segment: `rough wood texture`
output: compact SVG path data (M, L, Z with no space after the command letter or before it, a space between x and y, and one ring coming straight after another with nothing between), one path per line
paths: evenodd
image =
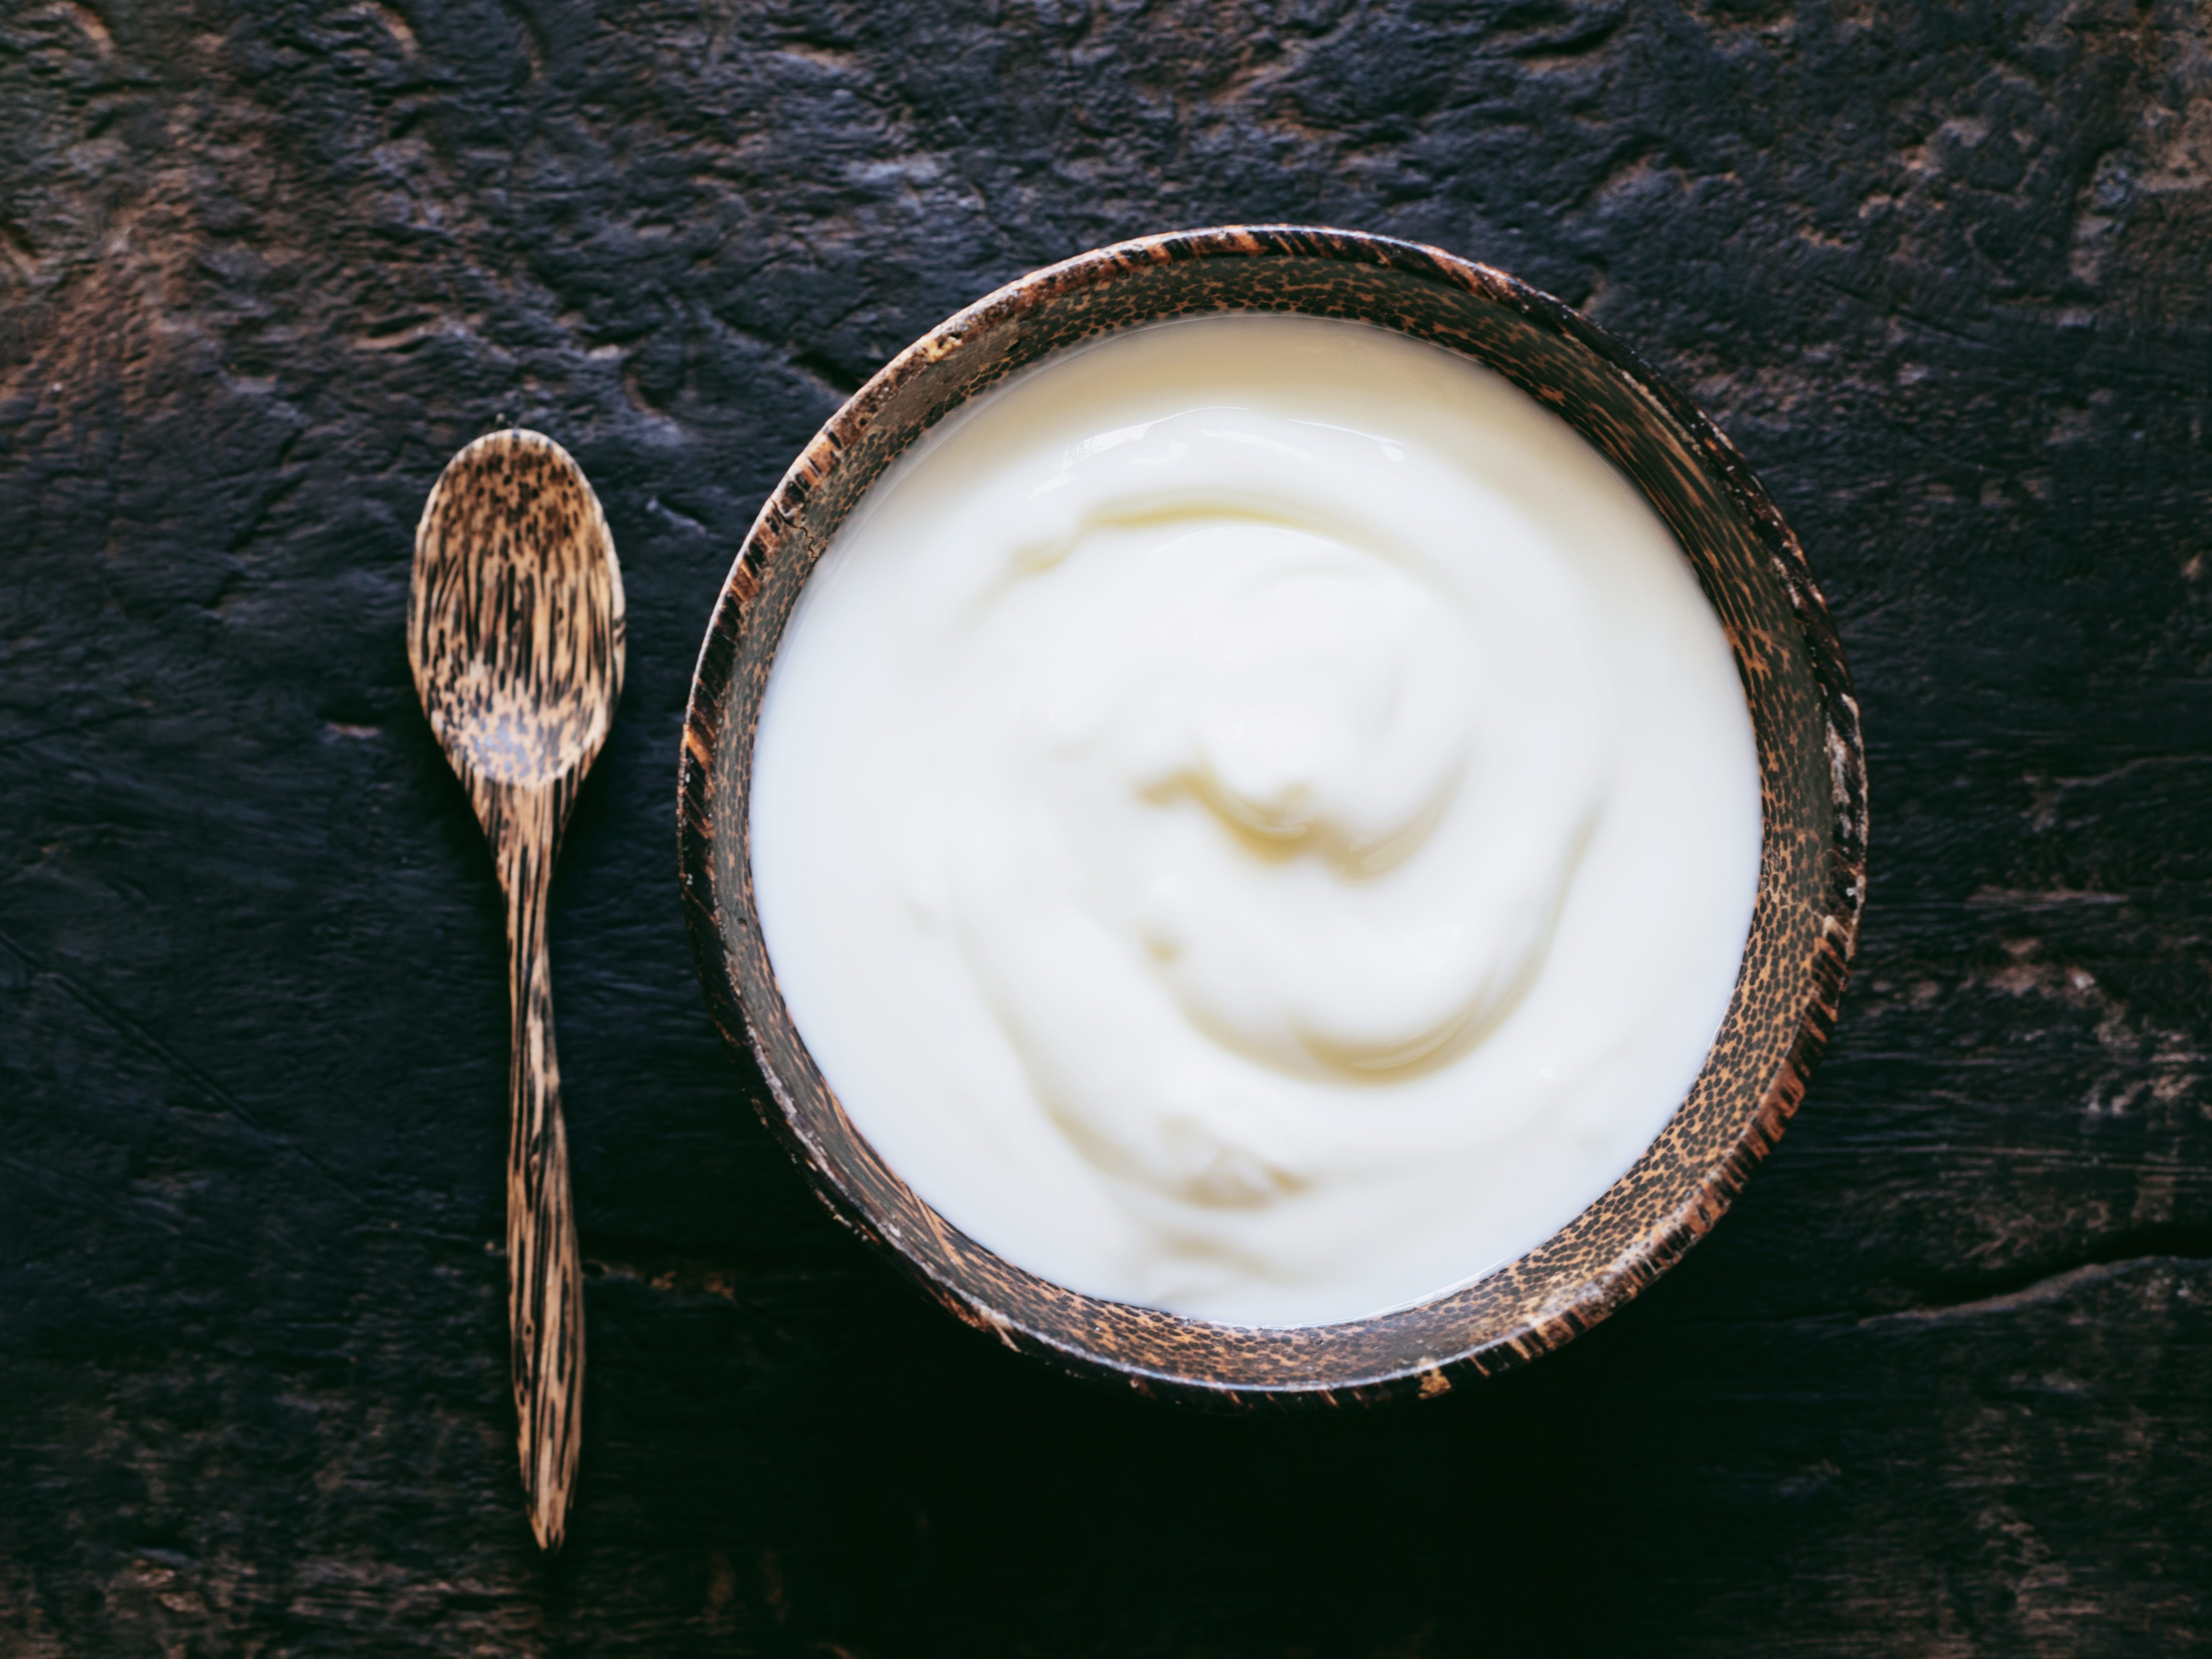
M607 737L624 669L624 605L618 562L599 501L570 455L544 435L514 429L477 439L449 463L428 495L417 528L407 628L409 662L426 715L483 823L506 896L510 1032L507 1226L510 1358L521 1473L532 1532L541 1549L562 1543L580 1458L584 1363L583 1285L554 1036L547 899L562 836L577 792Z
M1163 1399L1241 1409L1375 1403L1396 1395L1431 1398L1547 1352L1625 1305L1707 1232L1781 1133L1830 1035L1859 926L1866 877L1867 784L1857 709L1831 619L1794 535L1740 454L1705 416L1619 343L1571 310L1504 273L1405 242L1320 227L1223 227L1136 239L1047 268L978 301L915 341L844 404L795 461L755 521L714 610L684 728L678 811L683 887L701 975L723 1035L757 1059L773 1103L769 1118L836 1213L967 1324L1060 1369ZM1636 483L1678 536L1724 625L1749 702L1759 750L1764 830L1759 890L1735 994L1702 1071L1662 1134L1607 1193L1548 1241L1470 1287L1411 1308L1332 1328L1246 1330L1096 1299L1037 1278L969 1238L921 1200L860 1136L813 1061L782 998L761 933L751 880L749 785L757 725L776 647L818 558L886 468L932 427L1008 375L1115 327L1237 308L1358 319L1468 355L1556 410Z
M0 13L0 1631L9 1657L260 1653L1117 1656L2190 1655L2212 1638L2212 629L2211 74L2201 6L1695 3L762 4L29 4ZM1864 708L1879 825L1855 981L1808 1104L1714 1236L1626 1310L1544 1361L1426 1406L1285 1421L1195 1417L1070 1385L945 1320L828 1219L767 1133L701 1006L675 884L668 783L703 622L759 502L842 397L923 329L1024 270L1161 228L1259 219L1349 224L1485 259L1583 307L1715 415L1778 498L1820 574ZM550 909L592 1373L568 1543L544 1565L518 1505L503 1309L504 913L482 833L416 705L403 647L412 526L446 459L502 418L561 439L598 487L624 560L631 655L623 710L571 820Z

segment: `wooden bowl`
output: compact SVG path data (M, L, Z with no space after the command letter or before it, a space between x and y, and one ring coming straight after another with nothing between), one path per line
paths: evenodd
M1165 1399L1237 1406L1335 1404L1443 1393L1460 1379L1516 1365L1559 1345L1625 1304L1709 1230L1796 1109L1844 985L1862 904L1866 826L1863 752L1850 683L1826 605L1784 519L1736 452L1703 415L1624 347L1569 307L1503 273L1422 246L1349 232L1297 227L1231 227L1154 236L1091 252L1027 276L959 313L911 346L854 395L800 455L762 510L724 586L704 643L684 726L679 793L681 877L698 968L720 1030L757 1059L773 1105L763 1111L834 1214L963 1321L1057 1368ZM1764 859L1750 935L1735 995L1701 1073L1664 1130L1628 1173L1550 1240L1471 1285L1397 1311L1320 1328L1235 1328L1085 1296L1027 1273L966 1237L918 1198L854 1128L794 1029L763 944L751 884L747 805L757 720L777 641L811 570L853 507L906 447L964 400L1060 348L1130 324L1217 311L1272 311L1364 319L1468 355L1556 410L1639 486L1681 542L1725 627L1750 702L1761 771Z

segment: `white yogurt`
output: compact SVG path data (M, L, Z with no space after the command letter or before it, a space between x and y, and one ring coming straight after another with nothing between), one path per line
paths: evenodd
M811 577L775 659L759 724L750 819L756 894L770 961L807 1047L863 1134L921 1197L969 1236L1030 1271L1089 1293L1237 1323L1309 1325L1359 1316L1463 1284L1540 1243L1601 1194L1654 1139L1699 1069L1735 981L1759 869L1759 793L1749 714L1724 635L1675 541L1637 491L1554 414L1469 361L1373 326L1304 318L1231 315L1140 328L1047 361L949 419L874 487Z

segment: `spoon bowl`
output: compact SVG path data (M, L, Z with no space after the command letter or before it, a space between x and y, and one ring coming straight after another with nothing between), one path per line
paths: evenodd
M418 691L433 728L465 779L514 787L551 787L565 778L580 779L605 743L623 674L623 594L611 537L596 496L573 459L551 440L519 429L481 438L458 454L432 490L418 533L409 632L410 654Z

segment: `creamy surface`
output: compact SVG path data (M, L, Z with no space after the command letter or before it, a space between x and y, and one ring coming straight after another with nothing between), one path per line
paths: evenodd
M1030 1271L1090 1293L1234 1322L1308 1325L1364 1316L1466 1282L1536 1246L1601 1194L1659 1133L1698 1070L1731 994L1755 896L1761 822L1753 738L1732 656L1682 552L1641 495L1563 422L1499 377L1444 350L1356 322L1238 314L1161 324L1064 353L980 398L919 445L874 487L811 576L777 653L758 728L750 820L757 900L771 963L807 1047L863 1134L926 1200L971 1237Z

